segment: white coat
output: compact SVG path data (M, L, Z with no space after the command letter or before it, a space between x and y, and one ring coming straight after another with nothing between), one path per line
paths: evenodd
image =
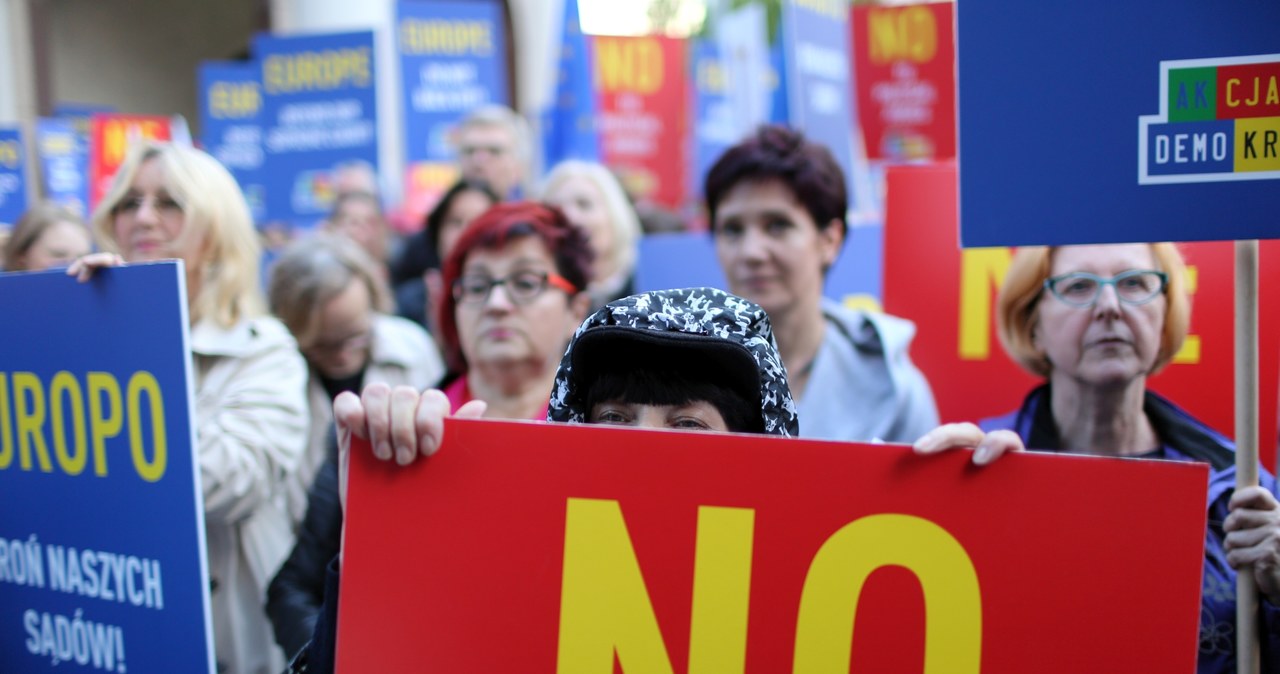
M289 331L273 317L248 319L227 330L205 320L195 326L191 334L195 380L195 409L198 462L203 496L211 586L212 618L217 661L231 674L275 673L282 670L284 659L274 641L264 608L266 587L293 546L293 536L287 509L285 485L300 463L307 437L306 366Z

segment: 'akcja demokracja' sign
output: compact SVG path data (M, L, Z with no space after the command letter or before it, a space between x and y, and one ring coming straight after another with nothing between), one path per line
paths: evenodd
M1280 169L1280 2L1205 3L1201 0L1131 0L1122 9L1104 0L1078 0L1068 3L1013 3L990 0L957 2L958 151L961 243L967 247L1280 238L1280 221L1275 217Z
M1161 62L1160 71L1161 115L1141 117L1139 141L1140 182L1144 184L1253 180L1280 178L1280 54L1262 56Z

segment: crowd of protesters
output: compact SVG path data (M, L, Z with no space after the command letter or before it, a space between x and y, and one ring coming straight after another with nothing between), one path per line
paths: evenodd
M1235 640L1220 637L1235 621L1235 597L1213 589L1234 586L1237 569L1252 573L1261 592L1264 671L1280 666L1280 517L1273 478L1263 470L1261 486L1233 491L1234 445L1171 402L1147 390L1147 378L1169 362L1187 333L1190 312L1183 261L1172 244L1021 249L997 301L1000 338L1008 354L1044 381L1008 416L941 427L928 380L907 354L916 328L907 319L846 308L824 297L825 276L845 248L848 204L843 173L829 151L786 126L764 126L724 153L708 172L703 192L712 241L730 292L708 289L635 293L641 222L621 183L601 164L571 160L532 176L529 130L517 113L499 106L483 106L460 122L455 138L459 178L425 217L421 230L399 239L391 230L375 176L365 176L337 195L325 225L278 252L265 283L260 277L261 240L233 177L205 152L171 143L141 143L132 149L88 225L56 205L40 204L23 217L2 249L4 271L59 268L87 283L103 267L176 257L185 263L196 393L197 456L205 510L216 656L221 671L242 672L329 671L333 630L343 521L338 458L353 434L368 438L378 458L405 463L436 449L446 414L759 433L848 441L915 442L919 453L970 446L979 465L1023 449L1204 462L1211 466L1201 617L1200 672L1233 672ZM410 396L408 417L391 414L391 394Z

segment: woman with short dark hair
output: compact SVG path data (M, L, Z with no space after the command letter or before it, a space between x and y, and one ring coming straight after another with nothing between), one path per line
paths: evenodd
M839 255L847 233L846 213L848 205L843 172L827 148L806 140L800 133L781 126L765 126L721 155L705 177L705 197L717 253L731 291L762 306L769 313L804 425L805 437L836 440L910 442L937 425L938 415L927 381L907 355L915 327L908 321L883 314L850 309L823 297L825 276Z

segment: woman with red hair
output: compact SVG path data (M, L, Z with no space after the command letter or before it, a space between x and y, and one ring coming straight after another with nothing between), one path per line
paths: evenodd
M488 401L488 418L545 419L548 394L569 338L586 315L591 301L584 292L591 279L591 249L584 232L571 225L560 211L531 201L497 205L472 222L461 235L443 264L444 295L440 310L441 337L450 368L460 374L442 386L455 408L475 398Z
M590 280L590 246L585 234L568 223L561 211L536 203L524 202L495 206L471 222L452 247L444 264L443 279L447 292L441 301L440 332L452 373L437 385L446 393L455 409L474 399L488 401L486 417L514 419L545 419L556 371L570 338L587 313L589 298L584 291ZM342 524L335 445L311 486L305 518L298 534L298 542L268 589L267 607L279 645L292 656L308 641L322 604L326 566L339 550Z

